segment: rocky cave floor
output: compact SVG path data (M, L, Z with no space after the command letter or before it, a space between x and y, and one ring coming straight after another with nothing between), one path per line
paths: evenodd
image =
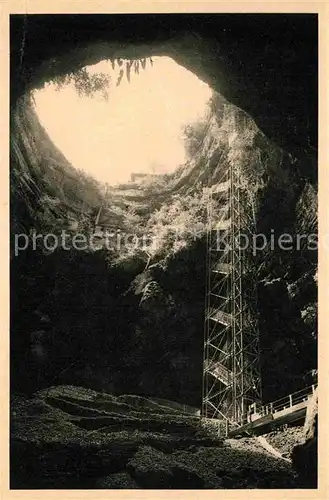
M255 438L227 439L220 438L214 426L209 424L201 424L198 417L138 396L114 396L74 386L58 386L37 392L31 398L21 395L13 395L11 407L11 489L178 489L297 488L297 478L289 462L275 457L266 451ZM268 435L268 441L287 457L301 432L300 427Z

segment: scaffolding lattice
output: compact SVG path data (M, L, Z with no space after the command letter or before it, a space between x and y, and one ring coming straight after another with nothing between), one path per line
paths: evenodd
M231 166L224 172L220 183L210 190L208 209L206 303L204 346L202 417L225 419L228 423L242 425L246 420L248 408L252 403L261 404L261 383L259 363L259 339L256 300L256 281L248 249L243 250L241 238L242 230L249 241L253 231L252 224L245 220L245 213L241 222L241 193L239 169ZM221 208L219 218L217 209L214 215L214 204Z

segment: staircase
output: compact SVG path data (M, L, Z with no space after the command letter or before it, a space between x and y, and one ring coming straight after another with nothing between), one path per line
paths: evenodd
M233 375L231 371L227 369L224 365L219 362L215 362L207 360L205 364L205 370L209 373L214 377L220 380L224 385L228 386L232 384L233 380Z

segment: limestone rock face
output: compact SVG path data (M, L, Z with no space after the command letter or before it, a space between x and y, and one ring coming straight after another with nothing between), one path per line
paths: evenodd
M306 418L304 426L305 441L312 439L317 439L318 427L318 388L316 388L315 392L308 405L307 410Z
M158 240L164 239L165 243L149 261L138 252L116 255L105 251L89 252L57 252L52 255L35 252L21 252L15 261L16 289L25 290L24 297L17 297L12 314L15 321L11 339L14 356L16 385L21 389L28 385L28 390L44 387L60 373L64 383L91 384L93 388L126 392L130 391L184 402L195 406L199 405L202 376L202 343L204 299L206 237L205 210L208 199L201 191L210 185L221 192L223 171L231 164L239 165L244 173L244 182L248 193L241 217L245 222L256 208L257 230L269 238L273 227L276 235L286 232L303 234L316 233L316 189L300 177L290 156L267 138L247 114L231 105L217 93L213 98L202 144L196 155L173 174L169 184L155 192L139 193L144 212L145 235L151 228ZM259 261L264 261L259 270L259 300L260 334L264 347L262 355L263 381L267 400L275 400L301 388L301 377L316 366L316 253L303 248L299 251L282 252L276 246L273 252L256 255ZM12 176L12 233L28 233L29 228L37 228L40 233L58 233L70 221L81 221L81 206L87 207L82 229L88 234L88 220L94 223L101 199L96 185L81 177L57 149L39 122L31 101L26 97L20 99L12 116L11 170ZM45 330L44 353L38 344L26 364L26 353L29 348L26 325L33 323L33 331ZM131 202L129 189L117 188L111 202L122 215ZM82 345L87 359L67 370L66 356L74 358ZM50 321L43 321L39 315L33 319L28 311L35 311L39 309ZM83 275L88 276L88 287L91 291L84 308L86 280ZM149 223L153 215L163 208L167 218L156 217ZM20 312L22 300L27 304L24 319ZM126 216L124 224L133 232L131 220ZM172 238L167 226L178 232ZM50 277L41 281L38 276L43 274Z
M292 456L293 465L299 476L300 486L306 488L317 488L317 446L318 424L318 392L317 388L309 402L304 427L304 442L293 449Z

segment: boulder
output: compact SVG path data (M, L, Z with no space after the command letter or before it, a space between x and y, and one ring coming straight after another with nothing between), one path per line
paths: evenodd
M304 428L304 433L303 442L295 447L292 452L292 460L293 466L298 474L299 482L301 488L317 488L317 447L318 425L318 390L316 389L308 404Z

